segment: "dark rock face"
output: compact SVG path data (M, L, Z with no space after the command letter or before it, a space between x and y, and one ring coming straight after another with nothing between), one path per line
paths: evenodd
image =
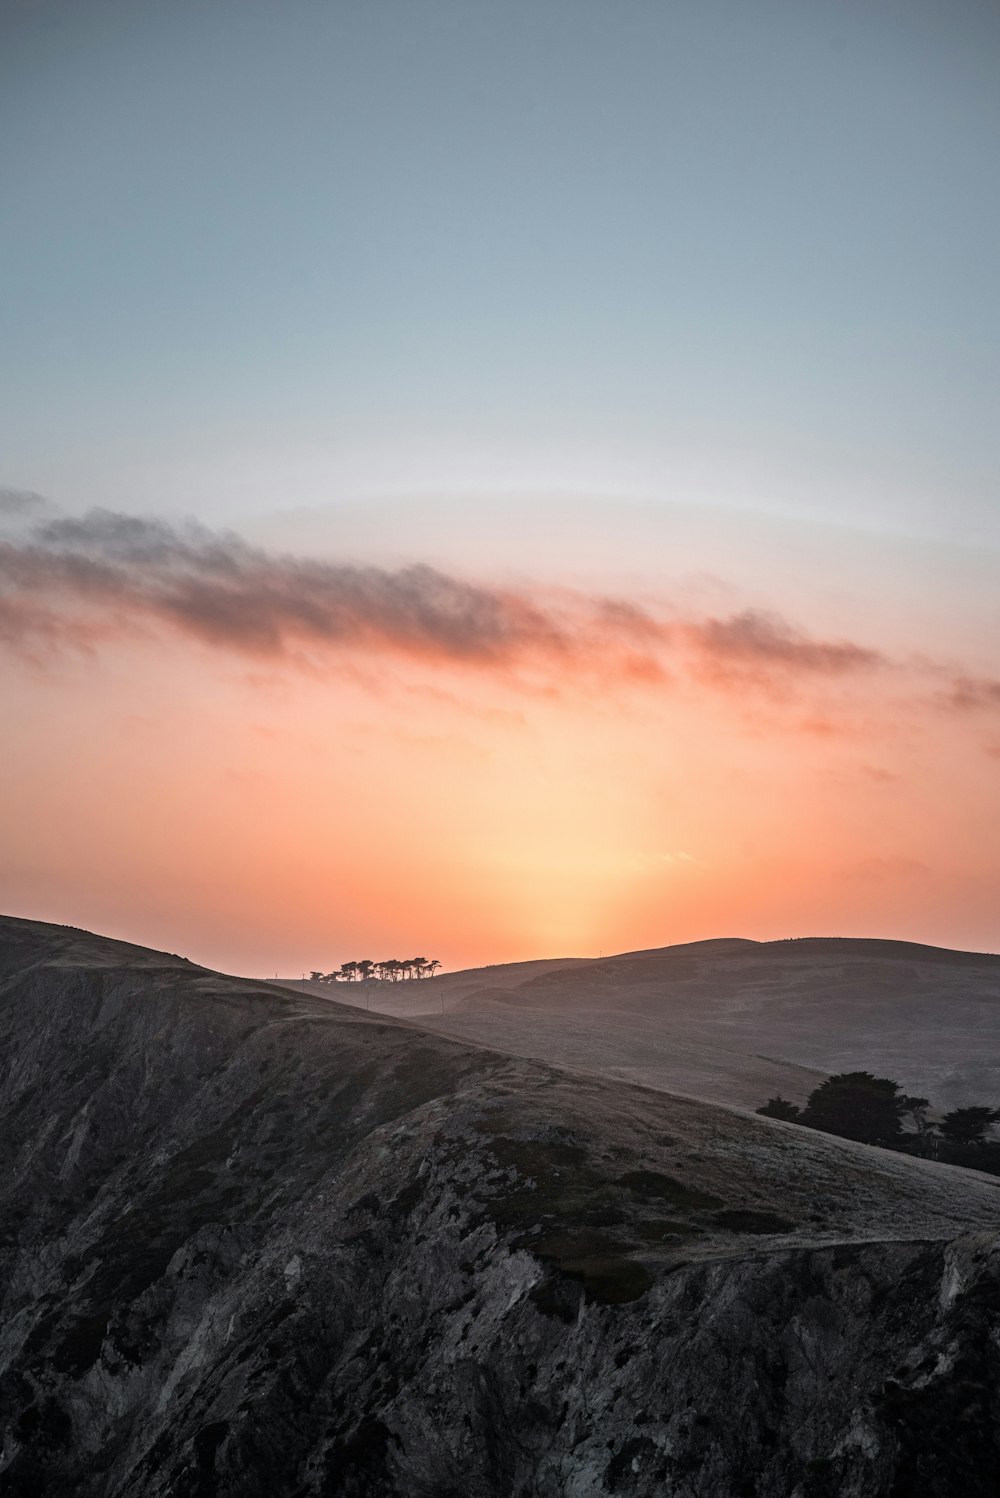
M608 1494L705 1498L993 1498L1000 1487L1000 1199L996 1182L719 1109L463 1046L408 1025L207 972L175 959L53 928L4 921L0 926L0 1055L3 1320L0 1326L0 1494L133 1498L339 1494L349 1498L577 1498Z

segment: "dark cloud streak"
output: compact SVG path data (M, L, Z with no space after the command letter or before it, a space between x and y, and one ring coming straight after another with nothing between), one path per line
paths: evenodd
M701 649L712 659L732 666L745 665L755 670L781 668L827 676L866 670L888 663L881 653L849 641L822 641L812 639L775 615L747 611L726 619L713 619L692 628L692 634Z
M543 666L551 672L621 676L655 685L668 679L667 662L679 662L694 675L744 682L855 675L886 663L880 653L849 642L815 640L775 616L749 612L722 619L682 620L618 600L563 591L544 594L465 581L424 564L391 569L270 554L230 534L211 532L194 523L177 528L162 521L97 510L80 517L61 517L36 526L26 539L0 542L0 643L26 651L113 636L130 626L158 622L209 646L265 658L383 652L495 670Z

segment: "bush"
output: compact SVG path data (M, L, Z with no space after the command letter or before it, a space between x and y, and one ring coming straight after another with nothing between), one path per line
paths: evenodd
M794 1122L800 1121L802 1109L778 1095L768 1100L765 1105L755 1110L758 1115L774 1118L785 1121Z

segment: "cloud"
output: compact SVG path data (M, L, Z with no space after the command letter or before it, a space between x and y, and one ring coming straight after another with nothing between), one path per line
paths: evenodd
M948 695L950 705L961 710L1000 709L1000 680L987 678L958 675L952 679Z
M96 510L79 517L60 517L36 525L25 539L0 542L0 643L30 653L116 637L139 627L158 626L208 646L265 661L308 659L312 665L384 653L492 671L542 668L549 677L601 675L657 688L677 674L753 682L857 675L886 663L878 652L847 641L816 640L776 615L746 612L720 618L682 619L621 600L573 592L484 585L420 564L393 569L268 553L230 533L216 533L192 522L178 527L161 520Z
M880 652L849 641L826 641L813 639L774 614L746 611L725 619L713 619L689 627L690 634L697 647L714 665L747 669L755 672L780 670L829 676L868 670L889 663Z
M261 657L281 656L300 646L380 648L457 660L499 663L529 649L558 653L569 648L569 636L546 612L515 593L475 585L423 565L391 570L270 555L231 535L217 535L193 524L178 530L163 522L97 510L81 518L61 518L37 529L29 544L0 546L0 577L10 619L21 609L26 634L39 627L38 601L44 600L53 619L79 610L104 613L110 624L124 617L157 620L207 643Z
M30 514L35 515L49 508L49 503L44 497L31 491L0 487L0 517L6 518L13 517L19 518Z

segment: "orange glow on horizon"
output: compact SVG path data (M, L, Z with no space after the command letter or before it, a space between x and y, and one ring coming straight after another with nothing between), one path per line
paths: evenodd
M993 948L997 857L982 835L982 807L994 793L997 761L969 727L868 687L803 686L775 695L622 682L552 693L452 668L398 666L365 685L357 676L240 672L206 653L195 663L180 644L156 650L138 643L49 676L4 666L5 705L16 725L1 794L5 841L0 903L7 912L85 926L185 954L212 966L253 974L295 973L357 957L428 953L450 968L539 956L588 955L722 935L871 934Z

